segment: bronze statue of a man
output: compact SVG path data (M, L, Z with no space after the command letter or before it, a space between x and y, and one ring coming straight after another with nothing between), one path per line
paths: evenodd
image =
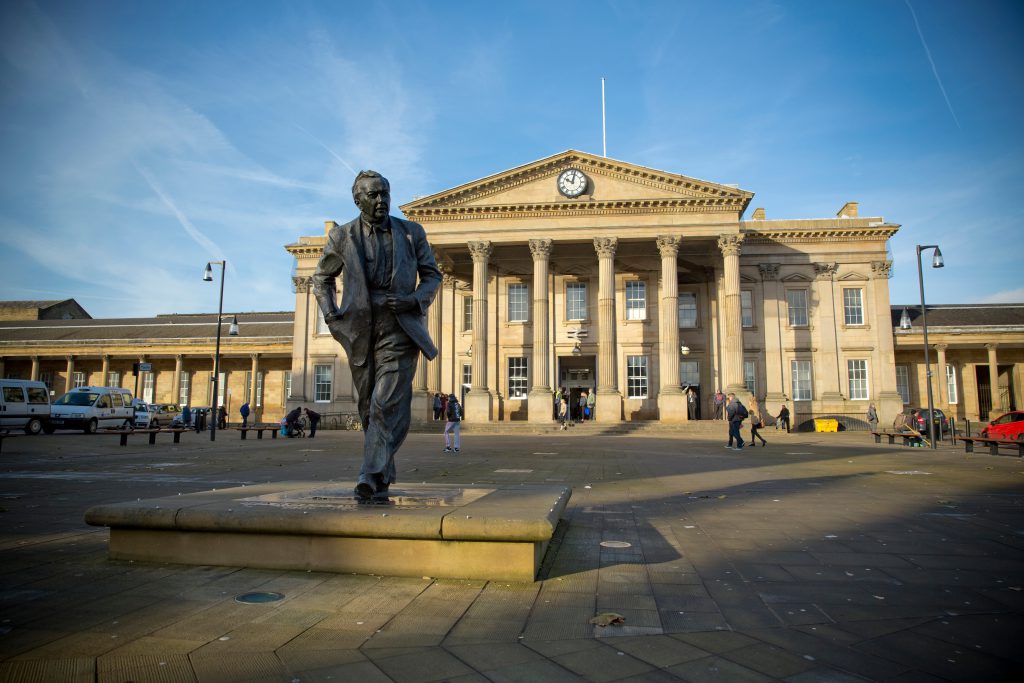
M432 360L438 352L427 331L426 314L442 279L422 225L390 216L390 187L387 179L372 170L359 172L352 187L353 197L362 214L348 223L332 228L313 278L315 295L332 335L345 349L358 397L358 409L364 432L363 462L355 491L359 498L386 497L390 484L396 480L395 454L409 433L412 383L420 353ZM337 304L335 277L342 276L341 303Z

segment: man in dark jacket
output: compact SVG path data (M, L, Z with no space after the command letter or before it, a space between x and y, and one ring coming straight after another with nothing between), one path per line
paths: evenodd
M748 411L732 392L727 396L728 402L726 409L726 414L728 422L729 432L729 444L726 448L741 450L744 446L744 442L742 438L740 429L743 421L748 415ZM734 438L736 443L735 449L732 445Z
M308 438L314 438L319 423L321 419L321 414L312 410L307 408L304 410L309 424L309 430Z

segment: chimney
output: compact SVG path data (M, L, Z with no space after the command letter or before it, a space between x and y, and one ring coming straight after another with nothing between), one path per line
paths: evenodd
M765 220L765 209L760 207L755 209L752 215L752 220Z
M331 220L325 220L325 234L329 234L330 230L338 225L335 221Z
M837 217L842 218L854 218L858 217L858 202L848 202L837 212Z

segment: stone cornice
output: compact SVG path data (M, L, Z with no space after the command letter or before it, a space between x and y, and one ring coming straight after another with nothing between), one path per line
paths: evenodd
M318 258L323 254L324 244L315 244L297 243L284 246L287 251L297 258Z
M740 213L746 200L735 198L668 198L664 199L613 200L605 201L570 201L549 203L512 204L477 206L449 206L434 208L403 207L403 211L409 219L424 222L471 220L483 218L490 220L528 217L556 217L682 213Z
M439 207L454 209L453 205L460 205L496 194L548 176L552 177L569 166L581 169L585 173L613 178L660 189L673 194L682 194L704 199L728 198L745 208L753 193L730 187L580 152L571 150L413 201L401 207L402 211L411 218L423 218L427 210Z
M747 237L747 244L790 244L832 242L867 241L887 240L897 233L899 226L888 224L873 226L849 226L814 227L802 228L798 227L769 230L750 230L745 224L741 224L741 229Z

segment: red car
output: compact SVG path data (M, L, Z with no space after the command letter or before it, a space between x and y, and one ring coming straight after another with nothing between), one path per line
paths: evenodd
M1024 411L1011 411L989 422L988 426L982 429L981 434L984 439L988 437L995 438L1024 440Z

